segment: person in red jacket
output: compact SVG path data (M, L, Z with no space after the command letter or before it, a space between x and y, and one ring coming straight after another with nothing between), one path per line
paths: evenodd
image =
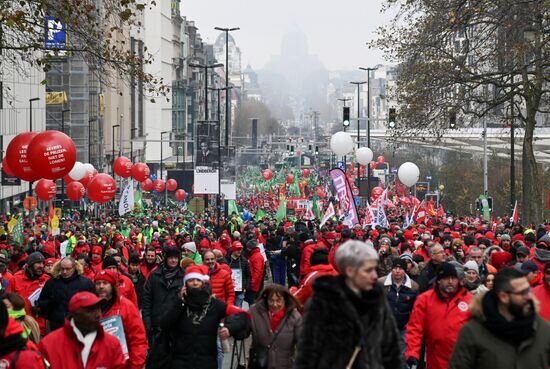
M117 275L110 270L103 270L95 276L94 280L97 295L105 301L101 304L102 319L119 315L121 318L127 345L129 355L127 365L127 369L142 369L145 364L148 346L144 325L138 309L134 306L132 302L122 296L119 296L117 288Z
M436 273L437 281L433 288L418 296L414 305L406 330L405 340L407 347L405 354L410 369L416 366L421 358L421 350L425 343L427 354L427 369L446 369L461 328L467 323L471 316L469 305L473 296L469 291L460 285L456 268L451 263L443 263Z
M44 266L45 258L40 252L34 252L28 257L26 265L24 269L15 273L12 279L8 285L7 292L12 292L16 293L25 299L25 312L35 318L39 325L42 336L46 334L46 320L37 316L37 315L32 312L34 306L34 302L36 302L45 284L50 278L44 271Z
M39 350L54 369L94 369L98 368L111 369L126 369L126 361L122 352L121 345L116 337L105 332L100 324L101 314L100 305L104 300L87 291L74 294L69 303L70 317L66 319L64 327L54 331L45 337L39 344Z
M251 283L250 288L246 291L244 300L251 305L255 302L256 297L261 290L263 282L265 269L265 260L258 246L258 241L254 239L248 241L246 245L248 252L248 259L250 268L251 278Z
M546 263L544 268L543 283L539 285L533 289L533 293L537 299L540 303L539 310L540 308L539 314L544 320L550 321L550 262Z
M103 250L101 246L95 246L92 248L91 261L91 268L93 269L94 273L97 273L103 269L102 264L102 258Z
M203 262L208 268L212 293L215 297L229 305L233 305L235 301L235 293L231 273L227 271L227 269L221 267L217 261L214 252L210 251L206 251L203 255Z
M12 369L19 368L24 369L28 368L37 369L45 369L44 363L40 355L36 350L36 345L23 337L24 329L22 325L12 318L10 318L6 305L0 302L0 368Z
M118 281L117 286L120 295L125 297L131 301L137 307L139 307L138 302L137 296L134 285L131 279L124 274L119 269L119 264L113 256L107 256L103 261L103 269L109 269L115 273L118 277Z
M326 232L323 239L316 243L310 239L306 240L302 249L300 264L300 281L309 273L310 265L310 258L312 253L317 249L321 248L325 249L329 252L336 240L336 232Z
M146 250L143 261L141 262L140 267L141 273L145 276L146 280L147 280L151 272L155 270L158 266L155 249L151 247Z
M310 272L305 276L298 289L292 288L291 292L296 299L304 306L306 302L310 299L313 293L313 282L319 277L328 275L333 276L338 275L338 273L330 263L329 265L328 255L328 251L323 248L315 249L311 256L310 261L311 265Z

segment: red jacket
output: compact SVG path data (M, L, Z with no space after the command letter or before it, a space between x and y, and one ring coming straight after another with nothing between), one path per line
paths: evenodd
M137 296L133 282L126 276L122 273L118 272L119 279L118 280L117 287L120 295L125 297L133 303L138 309L138 301Z
M301 303L303 306L307 302L312 295L313 291L312 287L314 282L316 278L327 275L331 275L335 276L339 273L334 269L332 265L328 264L321 264L310 267L310 272L306 275L301 284L299 288L293 294Z
M454 297L448 301L443 301L436 291L436 287L423 293L417 297L406 330L405 340L407 347L405 358L413 357L419 360L422 347L425 342L427 354L427 369L447 369L450 358L460 330L469 320L471 316L469 305L473 297L471 293L464 288L460 289Z
M126 366L120 343L117 338L109 334L105 334L102 327L98 327L97 335L90 351L86 367L84 368L81 357L81 353L83 349L83 344L77 339L70 322L66 319L64 327L58 329L52 332L39 342L39 348L40 351L51 365L52 368L59 369L95 369L99 368L110 369L125 369Z
M231 272L228 272L226 268L221 267L217 262L215 268L209 272L210 276L210 283L213 295L218 299L224 302L229 305L233 305L235 300L235 296L234 285L233 285Z
M259 248L255 248L250 251L249 256L249 263L251 275L251 285L250 290L255 293L260 292L264 276L265 264L264 260Z
M31 304L28 298L37 290L43 288L45 284L51 277L44 272L37 280L31 280L23 269L13 275L13 277L8 285L7 292L13 292L19 294L25 301L25 309L26 313L34 317L38 324L42 335L46 335L46 319L35 316L31 312Z
M44 364L40 355L36 352L31 350L36 350L36 345L29 341L27 341L26 346L27 349L20 351L19 357L16 364L16 368L23 368L44 369ZM21 325L12 318L9 318L7 326L3 338L7 338L10 336L21 335L25 329ZM5 363L3 362L11 363L15 354L16 350L15 350L4 355L0 355L0 364ZM9 363L7 367L9 369Z
M544 320L550 321L550 289L546 283L544 283L532 289L535 296L540 303L539 309L539 314Z
M102 317L104 318L119 315L122 321L125 335L129 352L129 358L127 364L127 369L142 369L145 364L148 347L148 343L144 326L139 310L133 305L133 303L124 297L119 296L113 305Z
M417 250L413 252L413 256L416 255L421 255L424 259L425 262L427 262L431 260L428 250L424 247L426 246L422 246L417 249Z
M312 243L305 245L302 251L301 259L300 264L300 275L302 278L309 273L310 266L310 262L311 254L318 248L325 248L329 251L329 248L323 240L316 243Z

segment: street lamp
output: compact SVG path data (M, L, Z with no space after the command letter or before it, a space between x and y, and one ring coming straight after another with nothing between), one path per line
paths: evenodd
M360 70L367 71L367 88L368 90L367 99L367 146L371 149L370 138L370 102L371 98L370 79L371 71L374 71L378 69L378 68L363 67L359 67ZM369 196L370 196L370 182L371 172L370 165L368 165L367 168L367 172L368 174L367 179L368 183L367 184L367 188Z
M357 148L361 147L360 146L360 118L361 114L360 95L360 86L368 82L362 81L358 81L356 82L350 82L350 84L357 85ZM357 174L358 184L359 186L360 165L361 164L357 163ZM369 181L369 178L366 179ZM369 188L369 192L370 194L370 190Z
M70 112L70 109L65 109L61 111L61 132L64 133L65 133L65 113ZM61 207L63 210L64 206L65 190L65 184L63 179L61 182Z
M133 133L139 129L137 128L131 128L131 134L130 147L131 145L130 152L130 159L133 164L133 156L134 158L133 151L133 139L137 136Z
M228 33L234 31L240 30L239 27L226 28L220 27L216 27L213 29L220 31L225 32L226 47L225 74L225 87L228 92L229 90L229 75L228 52ZM225 128L225 146L228 147L229 145L229 141L230 121L229 123L230 101L226 96L226 105Z
M37 97L29 99L29 131L33 131L33 126L32 103L41 99ZM28 192L29 196L32 196L32 181L29 181L29 187Z
M115 134L115 128L120 127L120 124L118 124L112 126L112 161L111 159L112 174L114 177L114 165L115 147L115 138L114 140Z
M191 67L204 69L205 77L205 88L204 86L205 94L205 120L208 120L208 69L214 68L221 67L224 65L220 63L205 65L190 63L189 66Z

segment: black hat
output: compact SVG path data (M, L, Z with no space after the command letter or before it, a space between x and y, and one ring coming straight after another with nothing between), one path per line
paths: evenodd
M520 271L525 275L529 274L531 272L535 273L538 271L538 267L537 266L533 261L529 260L524 262L523 262L520 268Z
M530 251L528 247L524 246L521 246L517 249L516 254L517 255L529 256L530 255Z
M114 266L118 268L118 263L116 259L112 256L107 256L103 259L102 268L103 269L104 269Z
M45 258L42 253L38 252L33 252L28 256L26 264L30 267L31 266L36 263L43 262L45 261Z
M392 261L392 268L394 268L398 267L404 269L402 270L407 270L407 262L405 259L399 258L394 258Z
M164 247L163 252L164 257L166 258L171 257L175 257L180 258L181 256L181 251L177 247L171 246L166 246L168 247Z
M310 259L310 265L312 266L322 264L329 264L328 257L328 252L329 251L324 248L316 248L312 253Z
M444 278L450 277L454 277L458 278L458 273L456 269L456 267L451 264L446 262L441 265L437 272L437 280L440 280Z

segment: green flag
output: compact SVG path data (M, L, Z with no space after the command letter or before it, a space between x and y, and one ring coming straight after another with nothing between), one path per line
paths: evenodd
M17 220L17 222L13 230L14 236L14 241L18 243L19 245L23 245L24 240L23 229L23 218L22 214L20 214Z
M257 213L256 211L255 220L258 221L262 219L262 217L263 217L267 215L262 209L258 209Z
M235 212L239 218L240 216L240 212L235 201L236 200L228 200L228 215L230 216Z
M284 218L286 217L286 211L287 213L286 204L286 199L281 199L277 212L274 218L279 222Z
M139 186L138 187L134 196L134 211L138 213L141 213L143 210L143 206L141 190Z
M489 204L486 196L484 195L480 195L479 197L480 203L481 201L482 210L485 220L490 220L490 215L491 209L489 208Z
M313 196L312 213L313 213L315 217L320 219L320 210L318 204L318 196L316 195Z

